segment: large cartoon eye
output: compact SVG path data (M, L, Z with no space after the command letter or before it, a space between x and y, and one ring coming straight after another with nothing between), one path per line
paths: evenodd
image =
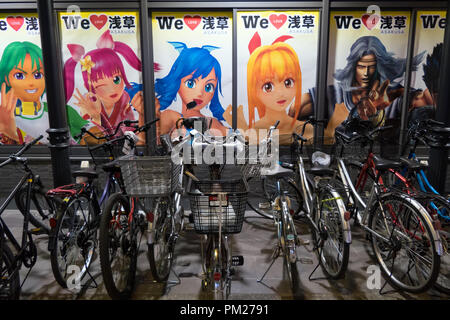
M22 80L25 79L25 75L21 72L18 72L14 74L14 78L18 80Z
M272 90L273 92L274 87L272 83L270 82L265 83L262 87L262 90L267 93L271 92Z
M38 80L43 78L43 74L40 72L36 72L34 75L34 79Z
M114 84L118 85L119 84L121 83L121 77L119 76L115 76L113 79Z
M209 83L205 85L205 92L210 93L208 92L213 92L214 90L214 84L210 83Z
M295 82L292 78L287 78L289 79L284 80L284 84L286 88L291 88L293 87Z
M185 86L188 88L195 88L196 85L195 80L191 79L185 81Z

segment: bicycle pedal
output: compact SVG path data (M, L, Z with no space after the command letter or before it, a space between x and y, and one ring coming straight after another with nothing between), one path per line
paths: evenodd
M313 264L313 260L309 258L299 258L298 261L302 264Z
M242 266L244 263L244 257L242 256L232 256L231 265L234 266Z
M46 234L45 230L43 230L43 229L39 227L40 228L34 228L29 231L31 234L36 235Z
M298 235L297 239L300 245L301 245L305 246L310 244L310 240L304 240L300 237Z

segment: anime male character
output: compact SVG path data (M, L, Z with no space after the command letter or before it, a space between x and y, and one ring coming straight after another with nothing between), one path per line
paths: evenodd
M2 135L2 143L7 144L22 143L37 137L41 134L47 135L46 131L49 126L47 102L43 100L45 89L45 84L42 51L38 46L28 41L20 42L16 41L9 44L4 51L0 63L0 78L1 94L0 117L0 132ZM67 112L70 118L69 127L71 135L76 135L87 122L81 118L73 108L67 106Z
M382 42L376 36L364 36L357 39L351 46L346 65L343 69L337 70L334 76L336 83L327 88L327 106L325 110L325 118L329 119L325 132L325 136L334 136L334 129L349 116L350 112L354 110L351 116L358 116L365 120L372 120L375 125L381 125L385 119L400 118L404 87L399 83L403 78L406 67L406 58L395 58L393 53L388 52ZM309 92L304 94L302 100L302 106L299 119L314 113L316 88L311 88ZM413 57L412 70L416 71L419 64L423 58L425 51ZM421 104L420 100L414 99L414 106ZM414 89L411 94L416 94ZM294 114L291 109L290 114Z

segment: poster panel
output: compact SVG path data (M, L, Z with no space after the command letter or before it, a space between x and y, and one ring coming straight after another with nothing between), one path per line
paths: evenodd
M426 55L423 60L417 71L412 74L411 82L411 86L420 91L415 100L421 102L420 104L416 102L415 105L423 108L414 108L410 114L408 124L412 124L415 120L434 117L437 103L438 88L441 65L441 59L446 23L446 11L439 11L421 10L417 12L415 41L414 54L416 55L425 51Z
M232 125L231 117L225 115L231 115L232 89L232 12L191 12L152 12L152 32L154 61L157 66L155 70L155 92L157 115L160 119L158 128L160 134L166 134L172 131L178 119L190 117L204 117L210 126L212 135L225 136Z
M139 11L119 11L97 12L84 11L86 12L58 12L64 68L64 83L70 131L75 134L80 132L81 127L85 127L90 131L97 134L104 133L110 133L123 119L138 120L139 124L144 124L144 113L141 54L140 52ZM80 141L73 141L73 143L96 142L86 136ZM146 136L141 132L139 144L143 144Z
M42 134L46 137L39 142L43 144L48 143L46 131L49 127L45 85L44 70L38 18L37 13L1 13L0 18L0 85L1 89L0 121L0 144L21 144L32 140Z
M393 124L399 130L400 124L404 86L404 82L411 15L409 11L380 11L375 14L368 13L361 11L335 11L330 14L330 33L328 75L327 104L325 111L325 116L329 121L324 135L333 137L335 128L349 117L358 117L362 119L371 121L375 127L388 123ZM412 65L413 71L417 69L424 57L424 52L416 54L413 58ZM398 140L398 136L394 134L394 140Z
M237 127L242 130L251 129L267 129L274 124L276 120L280 120L279 129L279 144L290 144L292 131L301 133L303 127L304 119L309 115L304 104L304 96L308 89L314 87L316 82L317 56L319 29L319 10L307 11L296 10L292 11L241 11L237 13L238 88ZM311 138L313 133L312 126L307 126L304 137Z

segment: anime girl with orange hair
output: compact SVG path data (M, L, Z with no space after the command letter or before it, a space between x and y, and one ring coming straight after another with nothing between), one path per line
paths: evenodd
M301 81L301 70L297 54L289 44L283 43L292 36L282 36L278 38L270 45L261 46L261 41L257 32L249 43L250 57L247 66L247 84L249 120L248 126L245 120L242 106L238 106L238 120L237 127L242 130L252 129L267 129L274 124L276 120L281 120L278 128L280 135L280 144L289 143L292 132L301 130L303 122L296 120L300 110L302 90ZM293 105L295 112L295 118L288 115L287 110ZM313 131L310 125L305 132L305 137L311 137ZM256 121L255 110L257 110L260 119Z

